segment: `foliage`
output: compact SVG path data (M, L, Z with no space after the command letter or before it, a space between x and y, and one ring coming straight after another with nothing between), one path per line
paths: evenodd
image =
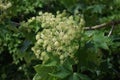
M7 79L14 80L31 80L33 77L33 80L102 80L106 79L111 80L119 80L120 70L120 53L119 55L120 49L120 29L116 22L101 29L95 30L86 30L84 26L93 26L99 24L106 23L106 22L119 20L120 16L120 0L110 0L112 1L106 0L1 0L0 3L0 67L1 71L0 79L3 80L9 80ZM114 28L111 35L110 33L112 31L109 29L113 26ZM14 71L16 72L11 72ZM36 75L35 73L36 70Z

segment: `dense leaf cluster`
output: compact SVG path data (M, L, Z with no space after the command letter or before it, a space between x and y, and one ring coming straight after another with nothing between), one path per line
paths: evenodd
M120 78L120 38L120 23L112 23L108 25L101 29L91 30L91 28L88 30L85 29L86 25L90 27L99 24L105 23L111 21L119 21L120 17L120 0L62 0L1 0L0 3L0 75L0 80L33 80L90 80L119 80ZM35 73L36 70L36 75Z

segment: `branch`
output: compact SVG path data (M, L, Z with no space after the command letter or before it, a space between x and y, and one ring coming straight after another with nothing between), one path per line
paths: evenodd
M99 25L92 26L88 27L84 27L84 30L92 30L99 29L105 27L107 27L108 25L108 27L112 25L112 26L120 24L120 20L114 20L116 21L112 21L105 23L103 23ZM11 21L12 24L16 26L20 26L20 23L15 22Z
M109 38L112 33L114 28L114 25L112 25L111 29L108 35Z
M107 23L104 23L102 24L89 27L86 27L83 29L88 30L93 30L105 27L113 25L117 25L120 24L120 20L115 20L117 21L111 21Z
M20 26L20 23L12 21L10 23L13 25L17 26L16 27Z

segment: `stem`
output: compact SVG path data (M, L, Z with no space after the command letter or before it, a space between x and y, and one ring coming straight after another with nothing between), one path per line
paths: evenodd
M114 25L113 25L108 35L109 38L112 33L114 28Z
M108 25L108 27L112 25L116 25L120 24L120 20L114 20L116 21L112 21L105 23L101 23L103 24L92 26L83 28L86 30L92 30L99 29L105 27L107 27Z

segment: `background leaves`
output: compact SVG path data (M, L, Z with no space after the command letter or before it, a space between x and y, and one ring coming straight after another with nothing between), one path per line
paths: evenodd
M41 60L38 60L35 56L31 49L32 46L34 46L35 40L35 35L36 35L38 31L42 31L41 24L35 20L30 23L27 21L32 19L37 16L38 16L39 11L48 12L52 12L55 16L57 11L63 12L61 11L66 10L68 16L69 15L75 15L79 16L79 14L83 15L84 17L85 22L85 26L92 26L103 23L120 19L120 1L118 0L64 0L12 0L1 0L0 3L0 80L24 80L22 79L29 80L42 80L95 80L119 80L120 70L119 66L120 64L120 25L113 25L115 26L113 31L109 38L107 35L109 34L110 29L112 25L106 27L102 29L96 30L84 31L84 33L81 37L79 43L80 47L78 51L77 50L74 56L80 61L78 63L74 63L69 57L65 63L65 64L61 65L57 63L56 62L57 58L51 59L43 65ZM5 9L1 8L1 6L6 6L9 2L13 5Z

